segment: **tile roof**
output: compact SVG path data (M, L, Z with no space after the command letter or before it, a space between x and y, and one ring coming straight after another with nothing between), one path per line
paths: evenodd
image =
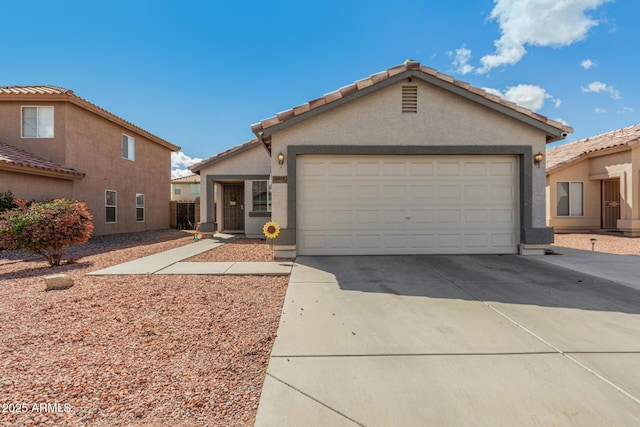
M177 178L171 180L171 183L199 183L200 181L200 175L194 174L183 177Z
M640 141L640 124L612 131L602 134L547 149L546 158L546 168L548 172L575 162L596 152L617 147L627 146L632 143Z
M240 153L261 144L257 139L252 139L252 140L231 148L227 150L210 157L200 162L189 167L189 170L194 173L199 173L200 170L206 167L216 163L222 160Z
M6 86L0 87L0 101L16 99L16 100L31 99L39 101L50 101L58 100L71 102L79 106L121 126L144 136L152 141L161 145L173 151L177 151L181 148L153 134L90 102L76 95L72 90L50 85L34 85L32 86Z
M530 118L541 124L549 126L556 129L558 134L574 132L572 128L561 123L550 119L544 116L487 92L483 89L472 86L468 83L456 80L452 77L441 73L434 69L422 65L417 61L407 60L402 64L372 75L367 78L360 80L321 97L279 113L275 116L251 125L252 131L258 136L262 136L261 133L268 133L269 129L321 107L330 105L344 99L357 94L373 86L402 74L407 73L417 77L438 82L440 86L452 90L459 88L469 97L480 101L485 99L489 104L498 108L502 107L520 114L524 118ZM554 140L562 139L565 135Z
M81 179L86 175L74 169L61 166L15 147L11 145L0 142L0 169L16 170L37 175L54 176L70 179Z

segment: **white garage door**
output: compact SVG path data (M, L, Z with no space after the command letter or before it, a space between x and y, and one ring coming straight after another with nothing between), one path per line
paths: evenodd
M518 191L517 156L420 156L300 155L297 159L297 249L300 255L416 254L513 253L517 252L518 230Z

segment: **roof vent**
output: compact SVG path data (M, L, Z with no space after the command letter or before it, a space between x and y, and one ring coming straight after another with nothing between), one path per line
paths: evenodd
M417 85L402 85L402 113L417 113Z

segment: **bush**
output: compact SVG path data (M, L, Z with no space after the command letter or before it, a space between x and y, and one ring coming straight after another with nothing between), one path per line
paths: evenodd
M0 213L6 211L6 210L10 210L18 207L18 205L14 203L14 198L12 193L10 190L3 193L0 193Z
M51 267L60 265L64 249L71 245L87 242L93 229L92 217L85 203L71 200L63 199L40 203L33 203L28 205L26 201L15 199L13 201L17 208L0 213L0 247L7 249L20 249L43 256L48 262Z

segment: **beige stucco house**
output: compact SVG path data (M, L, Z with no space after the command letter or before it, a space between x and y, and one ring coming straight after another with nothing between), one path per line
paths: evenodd
M619 230L630 236L640 236L640 124L551 148L547 152L546 168L547 176L547 225L560 232L603 230Z
M171 180L171 200L181 202L193 202L200 197L200 175L194 174L188 176L177 178Z
M199 174L201 181L200 218L202 218L199 231L208 232L242 233L249 237L263 237L262 226L271 219L271 166L269 154L262 143L255 139L211 157L191 167L192 172Z
M39 201L47 199L68 198L85 201L93 215L94 235L101 235L168 228L170 195L168 191L171 171L170 153L180 148L77 96L70 90L53 86L6 86L0 88L0 191L10 190L15 197Z
M245 206L250 202L248 180L271 181L269 202L271 219L282 227L274 247L278 257L301 255L507 253L541 253L553 239L553 231L545 226L545 170L534 163L534 155L545 152L545 144L563 139L571 128L409 60L403 64L386 70L252 125L256 140L209 159L209 166L218 161L219 169L205 178L202 164L191 170L201 173L202 183L210 199L212 185L224 179L244 178ZM225 210L230 201L223 200L213 217L211 204L202 202L203 217L212 222L225 220Z

